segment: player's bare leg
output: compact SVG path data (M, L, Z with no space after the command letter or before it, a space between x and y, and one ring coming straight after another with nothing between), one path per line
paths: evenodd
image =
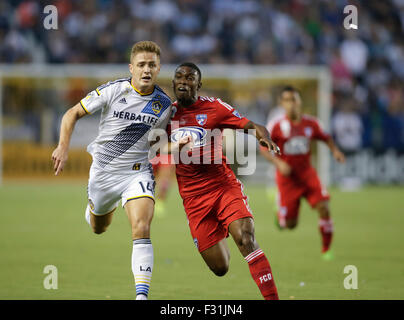
M332 260L333 256L330 250L331 243L333 234L333 222L330 216L329 204L328 201L322 201L317 203L315 207L319 214L319 228L322 239L322 248L323 258L326 260Z
M154 201L150 198L145 197L143 198L135 199L127 202L125 205L125 209L131 226L131 232L133 241L132 260L132 270L135 281L137 300L146 300L148 295L152 275L154 258L153 248L150 238L150 227L153 216L154 208Z
M161 165L158 170L158 173L156 177L156 200L155 213L156 217L161 217L165 216L166 210L166 200L169 189L171 183L173 178L173 174L175 174L175 165Z
M150 238L150 227L153 216L154 210L154 202L151 198L146 197L142 198L136 199L129 201L125 204L125 210L127 214L131 227L132 237L133 240L143 238Z
M330 218L330 214L329 205L328 201L322 201L318 203L317 203L315 207L316 210L318 211L320 218L326 219Z
M169 187L173 177L173 173L175 173L175 167L171 165L162 165L160 169L159 170L158 177L156 177L160 183L157 194L157 197L163 201L166 199Z
M201 252L201 255L205 262L215 275L220 276L224 276L227 272L229 268L230 252L227 243L226 239L222 239L222 240L213 246Z
M259 247L255 239L254 232L254 224L253 219L249 218L243 218L232 222L229 226L229 231L233 238L241 253L244 257L251 253L259 248Z
M255 239L254 230L254 222L252 218L246 217L233 221L229 226L229 231L244 258L247 262L249 266L250 272L260 291L266 300L279 300L276 286L273 277L270 265L263 251L260 249L258 244Z
M106 231L109 225L111 224L114 211L116 210L116 208L109 212L109 213L102 215L96 215L92 213L89 207L87 207L86 212L86 219L89 224L92 228L93 232L97 234L100 234Z

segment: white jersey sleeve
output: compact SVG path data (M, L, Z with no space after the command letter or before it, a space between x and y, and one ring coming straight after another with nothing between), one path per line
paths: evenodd
M105 107L109 104L112 99L114 86L111 86L112 82L111 81L98 87L94 90L90 92L87 96L80 101L81 106L85 110L87 114L92 114Z

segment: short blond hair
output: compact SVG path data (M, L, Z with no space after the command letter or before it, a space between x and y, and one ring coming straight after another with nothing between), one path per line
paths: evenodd
M130 60L132 61L133 58L137 53L142 52L147 52L156 53L159 59L161 50L160 48L155 42L151 41L141 41L134 44L131 50Z

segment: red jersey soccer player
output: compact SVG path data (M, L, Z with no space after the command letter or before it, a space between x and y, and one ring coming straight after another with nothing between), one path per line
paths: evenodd
M280 92L280 103L286 113L269 122L267 126L273 140L279 147L281 151L281 156L274 156L261 148L261 154L276 166L276 181L278 188L278 222L280 227L292 229L296 227L299 213L300 199L304 196L312 207L319 212L319 227L322 238L322 251L324 260L328 260L333 258L330 248L333 231L333 225L328 204L330 197L326 189L321 183L315 170L311 165L310 160L311 151L309 143L313 140L321 140L328 145L335 159L339 162L345 162L344 154L336 147L331 136L323 131L316 118L302 114L300 93L294 87L288 86Z
M240 129L255 129L255 135L260 144L274 150L280 150L272 141L265 127L256 124L241 116L232 107L218 99L198 96L198 92L201 87L201 73L198 67L192 63L183 63L176 69L173 84L174 93L177 100L172 107L177 109L167 130L171 132L171 142L178 142L181 137L193 136L192 154L197 149L202 156L207 149L211 160L210 164L196 163L184 164L184 161L176 164L176 174L180 192L194 242L207 265L217 276L222 276L228 272L230 255L226 240L230 232L241 253L248 264L252 276L265 300L278 300L277 289L273 279L270 264L255 240L253 217L247 202L247 198L243 192L243 186L226 162L226 158L222 154L221 142L216 145L208 138L210 130L217 128L221 136L221 130L225 128Z

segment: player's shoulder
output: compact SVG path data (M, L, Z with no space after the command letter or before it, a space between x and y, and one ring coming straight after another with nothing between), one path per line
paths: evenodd
M121 78L114 80L108 81L108 82L101 85L96 88L97 93L100 94L103 92L106 92L110 90L122 90L130 85L130 77L125 77L127 78Z
M160 87L156 85L155 84L154 94L152 98L153 101L159 101L163 104L164 108L164 109L171 106L172 105L172 101L169 95L165 93L163 89Z
M280 125L281 122L286 119L286 116L284 114L280 114L268 120L266 126L267 130L270 132Z
M226 110L231 112L235 109L233 107L219 98L215 97L201 96L199 96L199 100L205 105L211 106L213 108L217 111L226 111Z
M160 87L157 85L155 85L154 96L155 97L159 98L157 99L162 99L170 103L171 105L171 99L168 94L166 94L164 90Z
M148 99L150 100L148 104L144 110L143 111L150 109L155 113L162 114L171 108L172 104L171 98L162 90L159 86L155 85L153 93ZM168 116L170 116L169 113Z

